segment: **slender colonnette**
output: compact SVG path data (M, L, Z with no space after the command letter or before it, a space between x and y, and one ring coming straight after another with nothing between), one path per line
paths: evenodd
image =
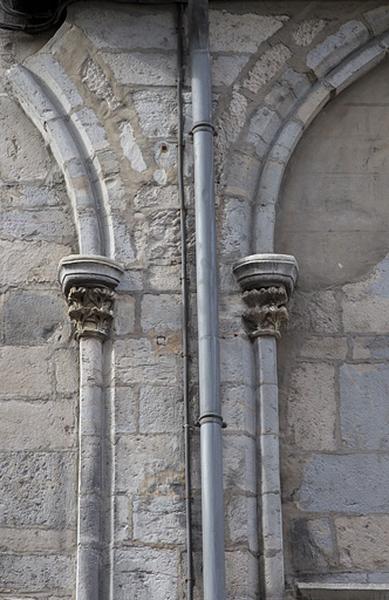
M248 334L255 346L258 395L257 426L260 461L259 476L259 489L261 573L262 592L264 600L283 600L285 592L284 563L279 447L279 417L277 361L277 341L280 337L283 326L287 323L288 317L287 304L293 292L298 274L298 266L294 256L279 254L256 254L245 257L235 264L234 272L243 292L243 300L247 307L242 317Z

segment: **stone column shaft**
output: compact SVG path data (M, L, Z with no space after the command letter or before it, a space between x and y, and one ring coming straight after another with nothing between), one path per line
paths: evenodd
M60 264L59 278L68 306L68 313L74 325L75 338L79 340L80 364L79 412L79 454L77 516L76 600L100 600L102 596L102 577L104 517L103 476L105 425L103 367L103 342L109 335L113 317L114 289L119 282L122 270L112 261L104 257L75 255L63 259Z
M287 303L293 291L298 272L296 260L288 255L263 254L250 256L243 259L234 266L234 273L243 291L243 300L247 307L243 314L243 321L248 335L255 345L257 390L257 439L260 464L258 471L258 492L260 523L260 566L261 596L265 600L284 600L285 590L283 532L280 469L279 416L277 362L277 340L288 320Z

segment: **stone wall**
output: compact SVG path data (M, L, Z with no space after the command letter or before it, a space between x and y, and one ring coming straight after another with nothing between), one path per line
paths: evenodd
M125 271L118 293L112 341L105 344L106 471L103 597L176 600L184 597L185 567L179 209L177 183L176 23L173 7L123 6L102 2L77 2L70 7L66 21L49 41L2 32L0 113L4 129L0 147L1 213L0 221L1 267L1 442L0 597L71 598L74 594L78 385L77 351L55 276L60 258L78 250L88 226L77 207L94 194L109 232L107 254L118 261ZM258 464L255 378L252 346L241 326L242 301L231 271L232 263L255 250L271 250L274 213L271 202L299 136L303 136L284 181L277 231L277 251L293 251L301 262L301 286L292 310L290 334L281 343L282 461L288 577L348 575L365 579L389 570L387 552L379 541L388 526L385 512L387 444L385 399L388 385L385 308L387 282L385 176L386 63L332 101L347 85L385 58L389 7L377 2L214 2L210 13L216 130L217 202L221 298L220 307L223 414L228 426L224 433L227 589L229 600L256 600L259 595ZM188 70L184 97L186 142L185 166L191 270L191 396L194 423L198 417L193 224L190 82ZM198 432L193 428L193 447L196 598L201 598L201 567ZM5 78L7 68L21 61L32 76L27 86L23 68ZM42 104L37 88L53 100L57 113ZM316 248L331 239L330 263ZM82 177L73 151L75 144L81 157ZM305 133L311 121L326 103L328 107ZM278 131L284 136L274 145Z

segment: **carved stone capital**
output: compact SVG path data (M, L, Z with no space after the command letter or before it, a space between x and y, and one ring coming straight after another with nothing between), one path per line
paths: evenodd
M246 257L234 265L233 272L243 291L243 299L248 308L243 314L243 321L248 334L251 339L266 335L270 335L280 338L282 329L286 326L288 319L287 304L293 292L298 274L298 266L294 257L289 255L269 254L260 254Z
M68 314L74 324L76 338L91 336L105 339L109 334L113 318L114 298L114 290L120 280L122 269L115 263L105 257L72 255L60 261L59 274L59 280L68 305Z

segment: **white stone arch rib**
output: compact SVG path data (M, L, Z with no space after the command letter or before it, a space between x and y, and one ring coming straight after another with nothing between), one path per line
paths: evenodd
M350 85L380 63L388 53L389 47L389 35L386 33L367 44L341 62L323 78L312 87L290 117L283 123L273 140L263 165L260 177L253 209L254 213L252 221L253 225L251 233L251 247L254 253L274 253L274 240L276 216L276 209L286 168L296 146L306 129L326 104Z
M93 112L83 106L82 98L57 61L49 54L38 54L29 60L28 66L17 65L8 72L8 78L14 95L26 114L36 126L51 150L63 174L74 217L80 254L104 256L115 259L114 240L108 194L101 176L96 150L102 149L100 141L97 147L90 135L94 128L102 129Z

